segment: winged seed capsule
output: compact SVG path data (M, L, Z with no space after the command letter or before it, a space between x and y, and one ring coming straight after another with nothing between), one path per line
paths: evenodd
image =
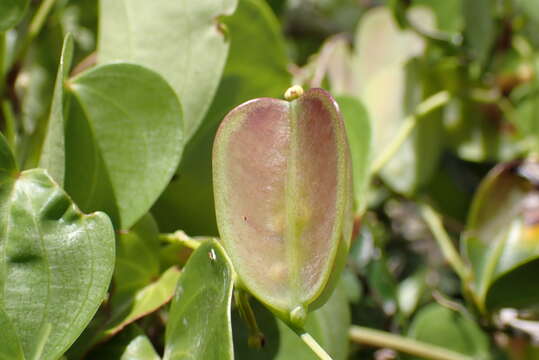
M292 325L301 327L308 312L323 304L329 295L344 263L349 247L352 229L352 186L350 154L343 121L336 103L329 93L321 89L311 89L303 93L302 89L294 88L294 96L287 96L291 101L268 98L254 99L238 106L225 117L216 135L213 150L213 178L217 220L222 241L233 263L241 284L285 321Z

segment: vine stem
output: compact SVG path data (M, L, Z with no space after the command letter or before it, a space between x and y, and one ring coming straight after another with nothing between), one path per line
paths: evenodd
M303 342L317 355L319 359L324 360L333 360L332 358L318 343L310 334L304 331L300 333L298 333L298 334Z
M373 162L371 169L371 174L377 174L389 161L396 153L403 144L414 129L420 119L433 111L446 104L450 100L450 96L449 92L444 90L437 93L431 96L418 105L415 113L406 117L403 122L394 140L389 145Z
M357 343L378 347L389 348L404 353L434 360L473 360L468 356L433 345L421 342L411 339L381 331L358 326L352 326L349 331L349 336L351 340Z
M422 216L429 227L445 258L464 283L469 283L471 276L471 272L464 262L455 248L452 241L443 226L440 216L427 204L421 204L420 207Z
M31 43L41 30L49 13L53 6L56 0L43 0L40 5L30 23L28 30L20 48L15 59L15 62L19 61L23 57L24 57Z

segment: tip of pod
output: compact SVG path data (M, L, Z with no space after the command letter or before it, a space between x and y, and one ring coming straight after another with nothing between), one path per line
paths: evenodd
M303 88L299 85L293 85L293 86L287 89L284 95L284 97L287 101L291 101L296 99L300 97L304 92Z
M289 314L291 323L297 326L302 327L305 322L307 316L307 312L304 306L300 305L299 305L292 309Z

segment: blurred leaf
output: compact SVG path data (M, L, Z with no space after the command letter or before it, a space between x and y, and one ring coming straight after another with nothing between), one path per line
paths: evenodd
M416 309L419 304L421 298L424 293L427 286L427 272L425 268L421 268L403 280L398 285L397 294L397 298L399 311L407 317L409 317Z
M446 0L442 1L422 0L413 0L413 4L416 5L426 6L431 8L436 18L437 28L441 31L457 34L461 32L464 22L462 11L463 2L467 0Z
M117 228L128 229L147 211L167 185L181 156L183 144L181 107L173 91L159 75L141 66L123 63L97 66L71 80L67 86L74 96L71 100L70 116L66 129L66 165L65 188L80 205L82 209L101 209L109 212Z
M184 114L184 131L186 142L192 137L201 123L211 103L219 82L225 63L229 47L227 30L222 21L224 16L233 14L237 0L214 1L210 0L156 0L152 1L142 0L101 0L99 9L100 33L98 48L99 52L99 63L105 63L117 60L134 62L148 67L157 72L167 80L181 100Z
M381 256L370 263L368 267L366 277L367 275L368 282L374 294L375 299L381 302L383 309L386 314L391 315L395 313L397 309L397 297L398 283L394 276L391 272L386 258Z
M417 35L410 31L401 31L395 23L390 11L387 7L376 7L365 13L361 19L355 35L355 45L357 62L357 68L359 80L358 82L362 96L366 96L370 91L368 87L372 79L379 74L380 71L384 71L393 65L402 65L408 61L412 57L419 55L423 52L425 45L423 40ZM425 16L425 21L432 21Z
M66 108L64 104L66 95L64 91L64 83L68 77L71 66L73 54L73 41L72 36L68 34L64 40L53 96L50 114L48 122L48 126L39 162L39 167L46 169L51 177L61 186L64 186L65 164L65 140L64 136L65 128L65 121L64 112Z
M0 3L0 32L3 32L16 25L22 18L28 8L29 0L2 0Z
M181 228L191 235L217 235L212 183L211 155L213 140L219 123L229 110L243 102L256 97L280 97L290 84L291 77L287 70L288 61L283 36L280 31L279 24L264 0L241 0L234 15L225 19L228 28L231 43L229 56L218 91L202 126L187 146L176 178L174 178L152 210L159 225L161 231L174 231Z
M423 307L414 318L412 323L408 331L408 336L419 341L439 346L467 355L471 356L475 359L482 359L489 358L489 340L487 336L475 322L454 311L434 303ZM422 359L422 358L405 355L404 359Z
M120 360L159 360L161 359L154 349L152 344L148 338L143 335L139 335L134 339L130 342L125 351L121 356Z
M468 219L466 230L463 237L465 254L471 264L474 275L474 287L480 307L490 309L505 307L521 307L534 304L539 300L539 292L531 287L527 290L530 277L539 268L537 262L539 258L539 233L537 228L539 196L537 185L539 181L539 164L534 162L501 164L493 169L482 182L474 198Z
M490 52L494 43L496 35L496 26L494 16L495 6L495 2L488 0L482 0L466 1L462 1L465 26L464 31L464 37L465 45L471 57L476 60L483 66L488 59Z
M39 349L41 340L45 340L40 359L57 359L77 338L93 316L107 291L114 265L114 233L109 219L102 213L87 215L82 214L58 185L40 168L23 172L19 175L3 172L0 190L2 208L3 226L0 232L0 247L5 255L0 260L0 267L5 270L0 275L0 287L3 291L0 295L0 301L18 336L26 357L31 360ZM48 327L48 338L40 339L47 334Z
M248 334L245 325L237 312L234 312L234 343L235 359L240 360L256 359L261 360L312 360L316 358L312 352L302 341L295 332L291 330L281 321L275 318L270 311L265 308L258 302L254 302L254 310L259 325L265 336L265 346L260 349L255 349L248 346L247 342ZM346 293L341 282L337 287L333 294L327 303L317 310L309 314L304 327L335 360L344 360L348 358L348 329L350 325L350 313L347 300Z
M2 335L0 338L0 360L24 360L24 354L15 329L6 313L3 310L0 306L0 329L2 329Z
M170 309L165 336L165 360L195 359L220 360L233 359L232 334L230 314L233 284L233 270L223 249L214 239L201 244L191 256L188 262L182 271Z
M370 181L369 169L371 132L370 121L366 110L359 100L355 98L347 96L341 96L336 98L344 119L348 137L352 159L354 188L355 204L356 214L362 214L365 210L367 206L366 192Z

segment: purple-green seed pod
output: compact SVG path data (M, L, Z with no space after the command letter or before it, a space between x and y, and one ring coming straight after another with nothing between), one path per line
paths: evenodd
M352 230L352 182L350 154L344 125L338 106L329 93L321 89L311 89L305 92L292 90L292 101L264 98L254 99L238 106L225 117L215 138L213 150L213 176L217 221L222 241L233 263L241 284L285 321L292 325L301 327L308 312L323 304L330 293L343 266L349 248Z

